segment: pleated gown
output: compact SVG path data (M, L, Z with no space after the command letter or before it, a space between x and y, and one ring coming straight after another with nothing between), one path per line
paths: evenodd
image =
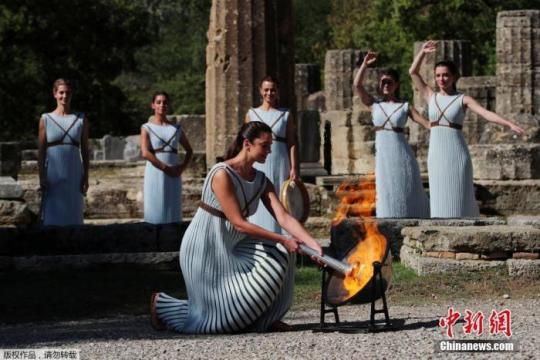
M458 218L479 216L479 209L475 198L473 182L473 168L469 151L461 130L449 127L450 122L462 126L465 114L463 108L463 94L447 96L436 93L429 100L429 118L432 123L439 121L440 126L432 126L431 130L428 155L428 167L430 191L431 218Z
M278 196L281 192L281 188L284 181L288 179L290 172L290 163L288 147L286 140L287 125L289 114L288 109L271 109L267 111L260 108L251 108L248 113L250 121L260 121L265 123L271 127L273 132L273 141L271 149L271 153L267 156L265 163L255 163L254 167L264 173L272 183ZM261 203L254 215L249 218L249 221L273 232L282 233L282 229L272 216Z
M62 116L51 113L41 115L44 121L48 146L46 152L46 174L48 187L43 196L42 213L44 225L83 225L83 211L84 201L81 186L83 175L83 168L80 145L83 128L84 114L73 114Z
M181 221L181 211L182 207L181 200L181 177L171 177L155 167L151 162L147 161L146 163L144 179L144 221L153 224L161 224L172 223ZM150 123L146 123L142 127L146 129L150 139L151 145L154 150L161 149L161 151L155 152L155 156L161 161L171 166L179 165L178 145L182 129L178 126L169 124L161 125Z
M372 120L376 130L376 138L375 142L376 152L375 174L376 178L376 217L381 218L429 218L429 202L421 180L419 168L415 156L402 131L408 119L408 103L386 102L375 102L372 107Z
M164 293L159 293L156 302L156 313L169 329L183 333L201 334L216 333L230 333L244 331L266 331L269 326L283 317L292 303L295 256L287 252L283 246L271 241L252 238L244 233L238 232L228 220L199 208L184 235L180 250L180 264L185 282L188 296L188 300L178 300ZM256 210L266 179L263 173L258 171L254 180L250 182L243 179L234 170L224 163L218 163L210 171L203 186L201 201L218 210L222 209L211 188L212 177L219 171L225 171L233 181L236 195L242 210L250 202L245 214L252 215Z

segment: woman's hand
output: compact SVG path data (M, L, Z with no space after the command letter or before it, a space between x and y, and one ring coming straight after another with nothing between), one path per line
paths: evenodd
M523 135L525 134L525 130L517 125L515 124L510 124L509 126L510 130L514 132L519 135Z
M294 237L290 235L286 236L283 236L283 238L281 242L282 244L287 250L290 253L298 252L299 246L298 241L299 240Z
M295 181L299 180L299 177L298 176L295 168L291 168L289 176L289 178L291 181Z
M437 48L437 42L432 40L429 40L422 45L422 47L421 51L426 54L429 53L435 52Z
M377 59L377 54L374 52L370 51L369 50L365 56L364 55L363 64L366 66L370 65L376 61Z

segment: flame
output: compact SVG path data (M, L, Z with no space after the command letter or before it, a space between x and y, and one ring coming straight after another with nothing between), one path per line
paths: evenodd
M354 181L347 181L341 184L336 191L336 195L341 198L341 202L337 208L335 217L332 222L332 226L336 226L349 217L355 217L362 220L354 223L353 236L358 237L358 243L354 249L354 252L349 254L344 260L351 265L353 265L353 272L343 279L343 287L348 293L347 300L356 294L367 285L373 276L373 268L372 263L375 261L383 261L387 245L387 241L384 235L379 232L377 223L373 218L375 211L376 192L375 189L375 178L372 174Z

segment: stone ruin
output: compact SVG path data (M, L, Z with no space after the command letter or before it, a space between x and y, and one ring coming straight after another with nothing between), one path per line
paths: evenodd
M483 217L479 219L444 220L382 219L378 222L382 232L392 240L394 253L420 273L452 271L458 268L479 269L492 266L507 266L510 274L538 276L540 269L540 124L540 10L521 10L498 13L497 22L497 72L495 76L472 77L470 44L463 40L443 40L435 55L427 58L421 70L425 79L431 83L433 63L447 57L457 63L462 75L458 83L459 90L474 97L484 106L518 122L527 132L527 137L521 138L468 112L463 131L469 146L473 162L476 193ZM307 228L327 246L330 229L330 218L338 204L333 189L347 177L374 172L374 138L370 113L352 93L352 82L359 50L329 50L325 57L323 91L319 67L314 64L296 64L293 77L288 66L278 68L277 49L287 49L287 37L282 34L265 34L263 29L272 24L287 28L291 9L281 8L277 22L275 9L268 8L252 17L227 10L230 4L225 1L213 1L207 53L207 114L172 116L182 125L195 150L195 162L183 178L183 217L189 219L196 209L206 169L211 166L240 125L247 109L257 103L256 81L271 70L283 79L280 88L284 100L297 113L301 173L309 190L312 211ZM107 137L92 140L92 154L90 188L86 201L85 214L84 238L101 237L101 231L111 233L104 223L127 223L133 226L109 225L128 233L151 231L141 224L142 212L144 162L140 160L139 135L123 137ZM5 234L18 240L28 238L24 228L35 222L39 211L39 199L35 150L25 150L29 144L1 143L0 148L0 175L13 177L0 181L0 224L0 238ZM427 184L426 161L429 133L409 121L408 130L409 141L416 152L424 180ZM375 94L380 68L369 68L366 79L367 90ZM158 230L151 245L135 251L160 251L157 244L164 239ZM414 104L419 111L426 112L426 103L415 93ZM175 228L162 233L178 238L182 231ZM279 57L293 59L290 50ZM252 1L244 1L241 6L254 6ZM417 50L421 42L413 44Z

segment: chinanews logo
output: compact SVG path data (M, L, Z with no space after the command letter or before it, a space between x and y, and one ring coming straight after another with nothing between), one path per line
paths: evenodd
M486 318L482 311L474 312L466 308L463 316L451 306L447 312L446 316L439 319L439 327L444 329L447 340L440 340L435 342L435 352L513 352L518 351L518 346L517 342L509 340L512 336L512 315L510 309L497 310L493 309ZM483 340L477 339L473 340L467 339L454 339L454 337L459 330L458 323L462 318L464 323L461 327L462 332L466 337L471 335L479 337L483 334L489 332L492 338L497 336L505 338L497 339Z

